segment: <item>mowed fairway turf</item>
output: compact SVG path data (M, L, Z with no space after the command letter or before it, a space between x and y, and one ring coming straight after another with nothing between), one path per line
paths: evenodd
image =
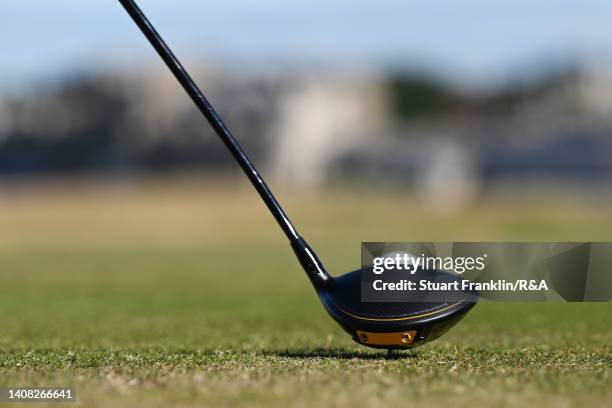
M226 185L200 181L123 184L51 184L20 188L13 185L0 186L0 386L75 386L79 407L168 406L388 406L526 406L608 406L612 398L612 304L519 304L481 303L447 336L401 358L388 360L383 353L357 346L326 314L283 237L250 187L229 179ZM408 194L356 191L328 191L326 195L285 191L278 195L303 234L311 241L332 274L341 273L359 267L360 241L492 240L612 241L612 216L608 202L592 203L546 198L488 198L462 212L442 214L431 211Z

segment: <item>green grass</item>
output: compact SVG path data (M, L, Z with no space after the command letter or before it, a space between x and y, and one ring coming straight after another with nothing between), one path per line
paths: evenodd
M365 406L425 404L437 406L509 405L573 406L580 404L605 407L612 398L612 304L519 304L481 303L457 327L437 341L397 359L386 359L382 353L359 346L328 318L279 233L268 226L270 221L258 206L238 222L225 224L223 216L255 198L247 191L217 193L215 202L207 206L207 198L186 192L175 202L149 190L118 199L104 199L92 209L87 198L60 193L22 196L0 206L0 385L75 385L80 406L296 406ZM590 239L606 240L606 231L612 231L612 217L604 210L583 211L571 203L551 211L533 202L529 211L517 211L517 205L485 204L462 213L441 216L392 199L339 193L323 203L309 197L291 197L288 204L333 272L358 266L360 240L479 239L483 240ZM396 215L423 212L417 219ZM378 214L374 222L366 215L369 209Z

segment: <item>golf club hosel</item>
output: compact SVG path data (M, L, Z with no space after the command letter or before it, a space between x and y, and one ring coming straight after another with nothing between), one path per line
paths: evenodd
M255 167L223 121L186 70L141 10L133 0L118 0L122 5L163 60L219 137L227 147L263 200L290 242L301 264L315 287L320 288L327 284L332 280L315 253L299 234Z
M332 279L325 269L323 265L316 254L303 238L299 237L298 239L291 241L292 247L301 265L316 289L320 289L330 284Z

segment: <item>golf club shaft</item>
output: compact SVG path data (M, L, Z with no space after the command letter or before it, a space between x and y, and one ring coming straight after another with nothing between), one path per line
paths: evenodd
M216 133L225 144L239 164L263 200L290 241L295 252L302 265L315 285L316 286L322 282L327 282L330 278L314 252L301 237L255 167L215 110L194 81L138 6L133 0L119 0L125 9L155 49L212 127Z

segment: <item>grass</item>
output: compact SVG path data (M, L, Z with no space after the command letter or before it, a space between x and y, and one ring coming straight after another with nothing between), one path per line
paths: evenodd
M458 327L436 342L394 360L355 344L326 315L280 234L251 191L241 186L235 190L209 184L176 183L131 186L69 185L0 191L0 385L71 385L77 387L78 406L301 406L364 406L420 404L454 406L479 405L606 406L612 397L612 308L610 303L574 304L479 304ZM499 200L491 198L455 214L437 214L418 204L409 196L384 191L376 193L336 191L324 197L285 192L288 209L333 272L358 267L360 240L611 240L612 216L605 205L564 200L549 208L545 199Z

